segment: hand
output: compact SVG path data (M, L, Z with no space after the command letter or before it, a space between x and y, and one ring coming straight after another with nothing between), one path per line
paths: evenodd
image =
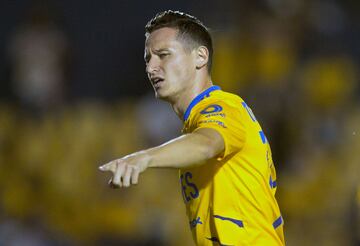
M140 173L146 170L149 164L149 158L144 152L138 152L131 155L126 156L122 158L112 161L99 167L99 170L104 172L108 171L112 172L113 176L109 181L110 187L115 188L124 187L128 187L132 184L137 184Z

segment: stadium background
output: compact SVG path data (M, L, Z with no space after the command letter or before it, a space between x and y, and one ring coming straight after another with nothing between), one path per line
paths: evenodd
M215 49L213 81L224 89L241 95L253 109L271 143L278 174L278 198L285 221L285 237L288 245L360 245L360 109L359 105L360 5L358 1L313 0L203 1L166 1L162 0L144 1L82 1L18 1L0 2L0 246L61 245L193 245L178 184L177 172L173 170L151 170L142 175L139 185L125 190L110 190L106 184L109 175L97 172L98 165L131 152L161 143L178 135L181 124L168 105L154 100L152 89L146 78L143 59L144 25L158 11L176 9L195 15L211 28Z

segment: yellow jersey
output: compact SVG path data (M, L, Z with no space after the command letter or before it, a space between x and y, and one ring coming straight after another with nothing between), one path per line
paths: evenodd
M214 158L199 166L180 170L180 180L182 192L194 241L198 245L262 245L267 246L284 245L283 222L275 196L276 186L276 174L268 141L265 135L251 110L239 96L222 91L218 86L212 86L194 98L184 114L184 123L183 134L190 133L197 129L204 128L212 128L222 135L225 145L225 150L218 158Z

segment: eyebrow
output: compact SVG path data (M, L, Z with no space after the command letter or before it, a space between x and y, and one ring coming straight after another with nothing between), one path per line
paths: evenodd
M155 52L158 53L165 51L171 51L167 48L159 48L161 49L156 49Z
M159 48L161 49L157 49L153 52L157 54L163 52L168 52L171 50L167 48ZM150 59L151 55L149 52L145 52L144 59L146 62Z

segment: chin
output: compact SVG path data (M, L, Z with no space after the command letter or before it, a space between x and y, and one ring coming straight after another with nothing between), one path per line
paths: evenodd
M162 89L158 89L160 90L155 90L155 96L158 100L159 99L166 101L169 101L170 94L169 96L167 92L166 94L166 91Z
M166 100L167 97L161 93L160 93L156 91L155 92L155 96L157 99Z

